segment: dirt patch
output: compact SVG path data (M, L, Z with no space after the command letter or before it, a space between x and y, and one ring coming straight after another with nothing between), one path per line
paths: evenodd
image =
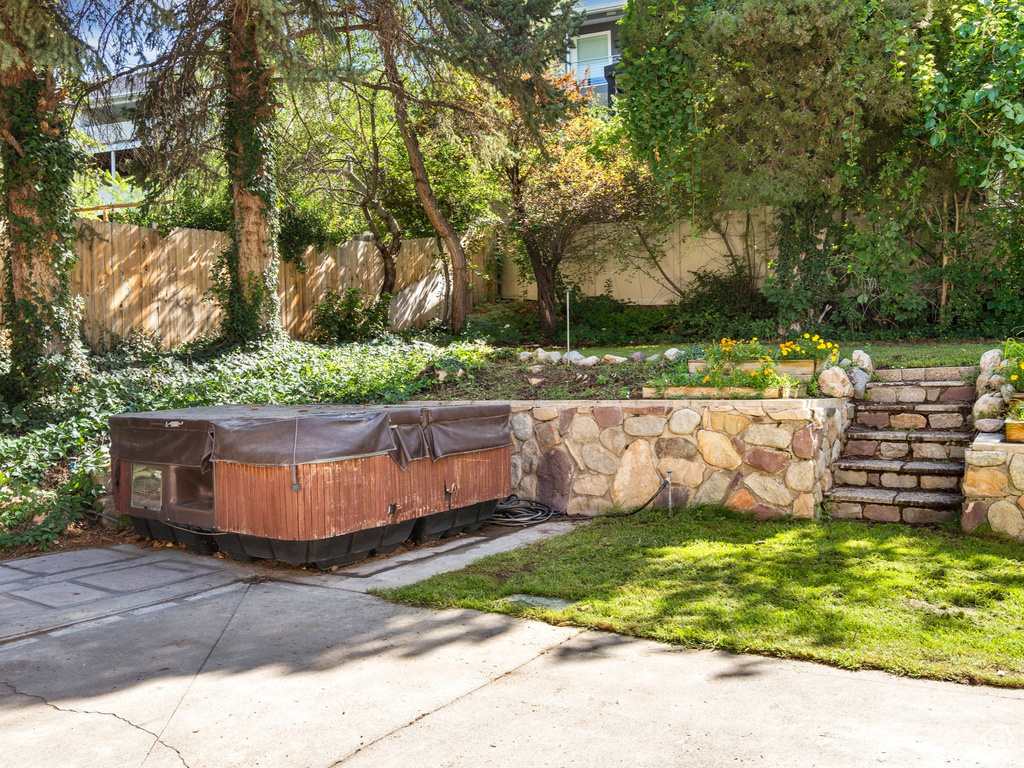
M135 535L131 528L107 528L101 518L90 516L70 524L66 530L48 550L41 552L30 546L21 546L8 550L0 551L0 561L39 556L56 552L69 551L121 544L131 544L144 547L155 543Z
M603 364L590 368L559 364L522 363L517 360L499 359L490 362L483 368L462 378L448 373L443 382L437 382L437 370L424 371L425 379L430 385L413 398L424 400L519 400L608 399L613 400L642 399L642 387L660 374L655 364L637 363L614 365Z

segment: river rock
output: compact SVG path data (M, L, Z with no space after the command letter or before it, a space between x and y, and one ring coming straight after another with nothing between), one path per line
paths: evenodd
M874 364L869 354L862 350L855 350L852 354L852 362L860 368L868 373L869 375L874 372Z
M993 503L988 510L988 521L993 530L997 532L1013 538L1021 537L1024 533L1024 515L1019 507L1011 502L1004 500L1000 500Z
M867 369L861 368L852 368L847 371L847 375L852 384L855 397L861 399L865 397L867 384L870 382L870 373Z
M740 466L742 459L729 437L724 434L703 430L697 433L698 448L707 463L722 468L732 470Z
M681 352L676 348L669 348L663 355L664 359L670 362L674 362L681 356Z
M696 412L690 409L683 408L673 413L668 423L669 430L674 433L687 435L692 433L697 426L701 423L701 416Z
M973 408L973 416L977 427L978 420L991 419L998 419L1002 414L1005 404L1001 396L994 394L986 394L979 398L976 402Z
M1024 491L1024 455L1018 454L1011 459L1009 467L1009 473L1012 484L1020 491Z
M988 351L981 356L980 363L980 369L982 373L992 371L996 369L1002 361L1002 352L998 349L994 349Z
M823 396L848 398L854 396L854 389L844 370L836 365L824 371L819 377L818 382L819 389Z
M1002 419L992 418L975 420L974 426L979 432L986 433L997 433L1002 431L1005 425L1005 421Z
M653 457L650 443L644 439L632 442L623 455L613 481L611 491L613 503L622 508L638 507L645 502L657 491L660 484L660 478L654 467Z
M542 453L537 471L537 499L553 509L565 511L570 497L575 467L568 453L562 448L555 448Z
M519 412L512 415L510 421L511 427L514 435L518 440L523 441L529 439L533 432L533 419L529 412Z
M618 460L615 455L599 444L593 443L589 443L583 447L582 452L583 461L589 469L608 475L615 474L619 464Z
M646 356L643 352L639 351L630 355L628 359L634 362L643 362L646 360Z
M784 507L789 506L793 500L793 495L782 482L777 479L758 474L751 474L744 479L745 485L761 498L771 504Z
M629 358L608 354L603 357L602 361L608 364L619 364L627 362Z

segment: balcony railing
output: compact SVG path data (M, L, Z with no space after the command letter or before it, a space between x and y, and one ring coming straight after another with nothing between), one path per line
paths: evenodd
M609 57L602 57L590 59L585 59L565 64L565 73L574 73L581 82L587 81L596 87L600 83L605 83L605 67L617 63L621 57L617 54Z

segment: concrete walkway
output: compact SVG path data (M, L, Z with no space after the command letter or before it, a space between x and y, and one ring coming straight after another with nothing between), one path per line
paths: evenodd
M431 611L391 605L364 593L368 587L407 583L561 529L556 525L499 537L471 537L326 574L281 571L186 555L176 550L115 547L0 563L0 766L6 768L270 766L274 768L348 766L733 766L1013 766L1024 762L1024 692L910 680L874 672L847 672L813 664L699 651L464 610Z

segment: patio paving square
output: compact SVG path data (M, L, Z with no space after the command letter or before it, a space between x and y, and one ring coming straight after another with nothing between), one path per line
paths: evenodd
M0 595L0 619L6 620L41 612L47 610L44 606L31 604L23 601Z
M16 581L25 579L30 577L30 574L10 568L0 566L0 584L7 584Z
M37 574L53 574L111 563L120 560L125 561L133 559L132 555L112 551L108 549L89 549L71 552L63 552L32 558L27 558L10 561L5 565L12 568Z
M28 589L12 591L8 593L52 608L60 608L79 604L112 596L109 592L105 592L85 586L78 585L68 581L60 581Z
M126 567L75 579L75 583L118 592L134 592L158 587L211 573L210 569L199 567L192 567L182 564L164 564L160 563Z

